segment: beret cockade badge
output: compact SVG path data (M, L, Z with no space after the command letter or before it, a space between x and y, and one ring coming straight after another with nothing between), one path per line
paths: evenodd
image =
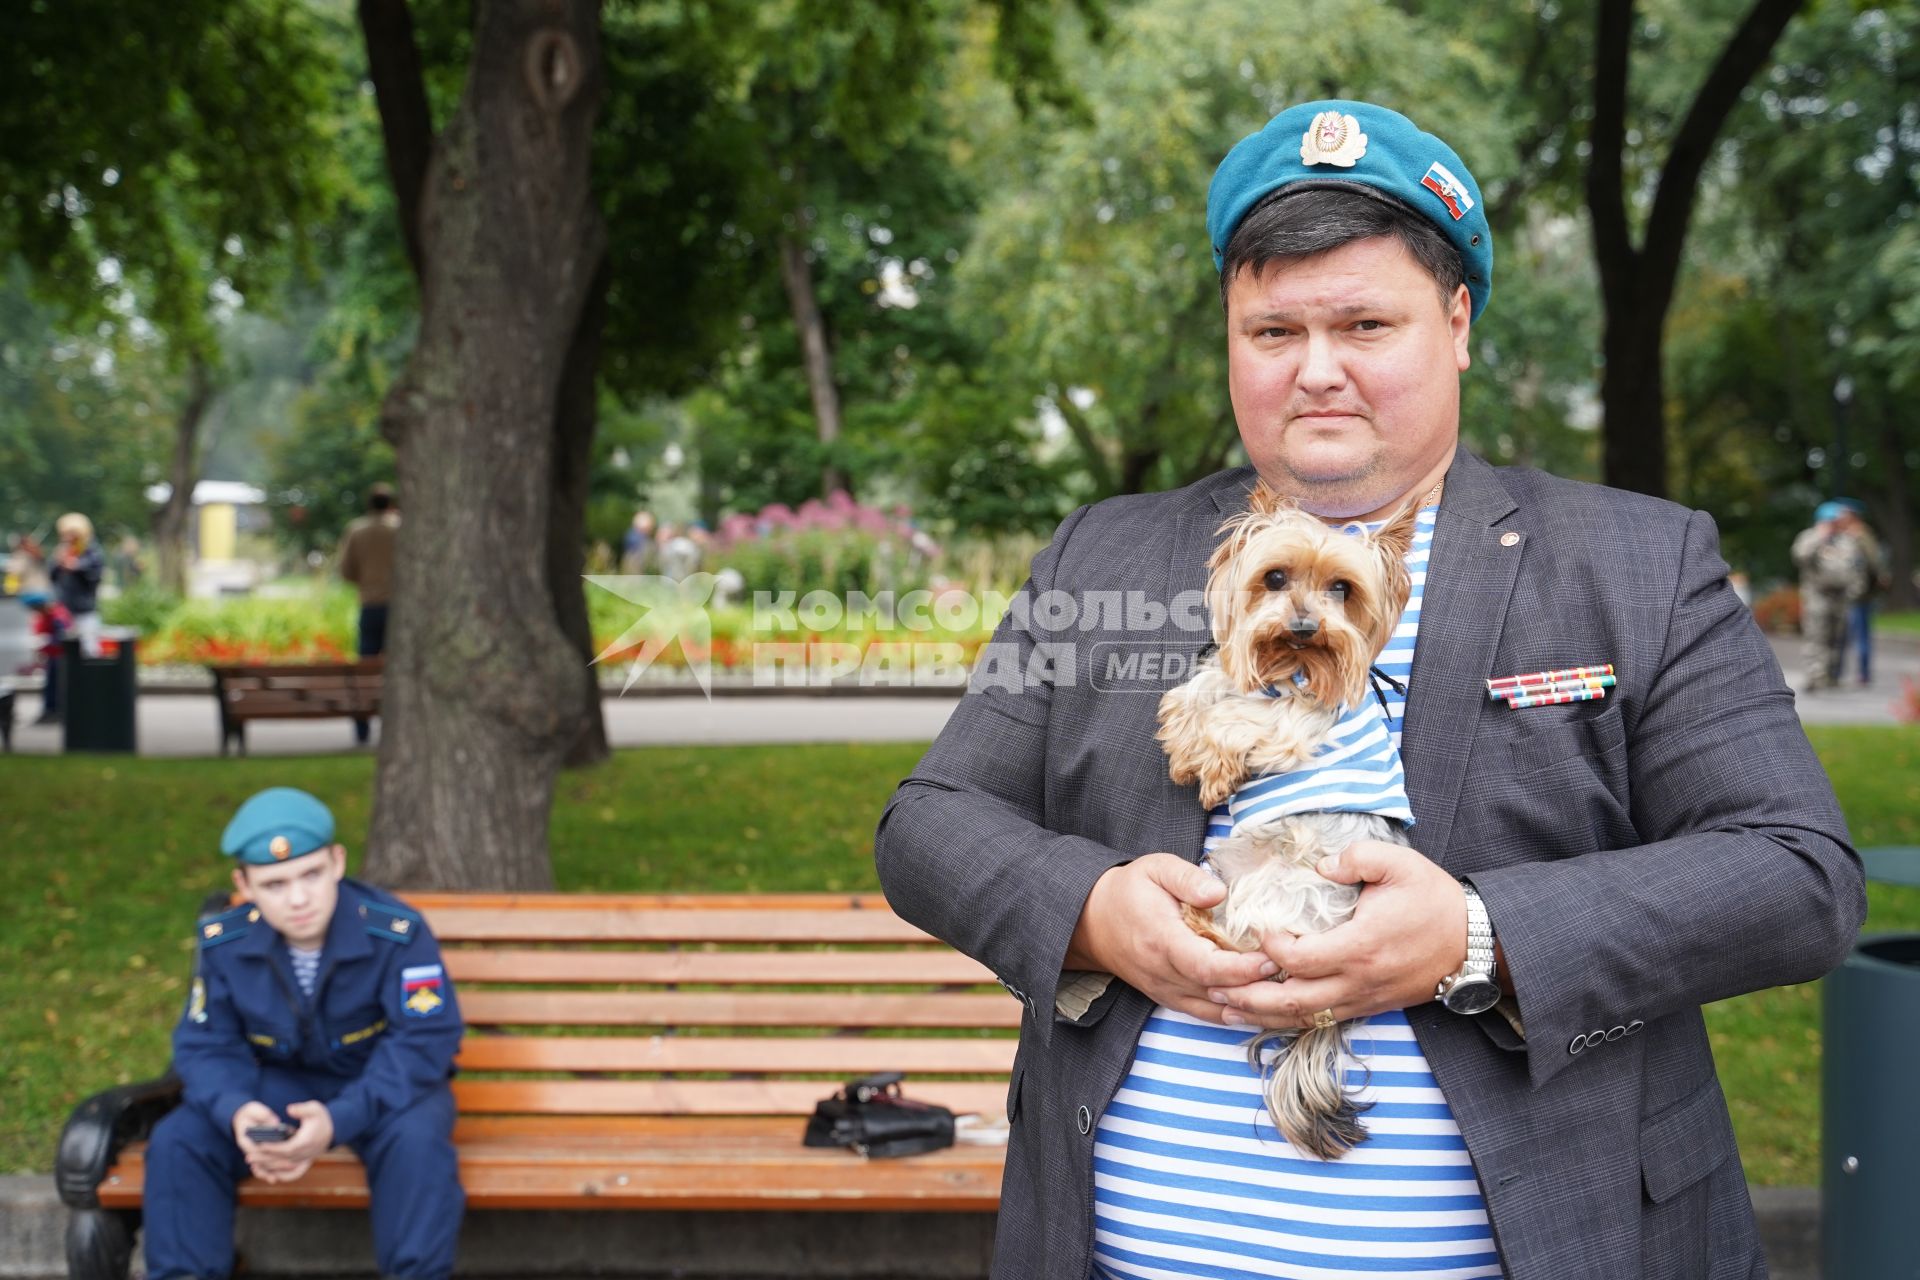
M1354 115L1324 110L1315 116L1302 138L1301 160L1304 165L1326 164L1349 169L1365 155L1368 141Z

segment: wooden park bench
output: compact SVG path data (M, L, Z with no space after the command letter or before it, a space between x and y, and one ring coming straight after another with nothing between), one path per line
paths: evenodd
M368 718L379 713L382 686L383 658L375 657L348 663L298 664L210 665L221 716L221 754L227 755L229 742L237 742L240 755L246 755L245 729L247 721L265 719Z
M804 1118L847 1079L884 1070L905 1071L907 1095L1003 1122L1021 1008L986 969L897 918L879 895L496 895L408 894L438 935L468 1025L454 1085L461 1180L471 1209L996 1211L1005 1149L972 1143L906 1158L869 1161L842 1149L803 1147ZM169 1077L103 1092L76 1109L61 1138L56 1180L69 1209L69 1275L87 1280L123 1280L142 1196L144 1136L179 1096L178 1081ZM242 1183L242 1206L353 1209L368 1202L362 1167L347 1151L332 1151L295 1184Z

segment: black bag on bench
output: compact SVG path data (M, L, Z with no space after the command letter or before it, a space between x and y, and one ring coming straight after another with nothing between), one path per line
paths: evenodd
M804 1145L811 1147L848 1147L863 1157L882 1158L913 1155L954 1145L954 1114L946 1107L904 1098L899 1087L904 1073L888 1071L849 1082L839 1094L818 1103L806 1127Z

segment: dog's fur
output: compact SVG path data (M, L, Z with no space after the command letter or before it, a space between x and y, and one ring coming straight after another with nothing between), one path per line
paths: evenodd
M1247 511L1227 522L1209 567L1207 594L1217 652L1200 664L1192 678L1162 697L1158 732L1175 783L1198 783L1202 803L1211 810L1251 779L1308 765L1344 711L1372 695L1369 672L1406 607L1412 585L1405 564L1419 507L1411 504L1376 534L1344 532L1297 508L1262 484L1253 491ZM1184 908L1188 925L1227 950L1254 951L1268 934L1324 932L1351 917L1359 887L1332 883L1314 870L1319 860L1362 838L1407 844L1399 823L1373 814L1322 812L1283 817L1237 833L1214 848L1209 861L1227 884L1226 899L1210 913ZM1261 1032L1248 1045L1249 1061L1263 1073L1267 1107L1281 1133L1297 1148L1334 1159L1366 1137L1344 1085L1344 1027ZM1262 1065L1263 1050L1277 1043L1281 1049L1270 1070Z

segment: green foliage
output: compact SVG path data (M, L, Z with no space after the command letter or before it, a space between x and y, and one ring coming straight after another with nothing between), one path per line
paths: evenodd
M348 391L345 378L333 378L305 392L296 409L297 428L278 439L270 455L269 508L280 539L300 553L334 554L349 522L366 511L366 497L372 483L394 481L393 449L378 433L375 406Z
M821 473L830 466L864 494L875 482L935 517L966 529L1045 527L1063 511L1062 476L1033 458L1038 442L1023 407L983 388L979 344L953 322L946 269L958 255L977 196L963 160L978 121L951 112L945 93L954 75L1007 76L1030 106L1071 104L1076 92L1056 53L1054 3L1006 0L990 5L685 0L610 9L606 30L611 85L596 167L615 245L606 362L608 385L622 399L692 392L673 414L689 425L680 442L697 457L704 517L819 495ZM841 439L821 445L778 259L783 239L801 248L825 322L844 414ZM1101 6L1083 2L1072 7L1098 28ZM645 80L644 92L623 92L625 76Z
M149 639L159 636L169 620L183 603L180 597L149 579L136 586L99 602L102 622L108 626L133 628L142 634L141 658L148 658L144 646Z
M69 509L89 513L103 537L124 530L146 531L148 506L142 490L155 477L148 468L171 433L166 407L174 388L151 344L138 340L125 328L103 320L92 334L77 335L63 325L55 308L31 295L26 267L15 258L0 276L0 530L37 530L48 541L54 520Z
M138 656L142 663L161 665L197 665L210 663L328 661L350 660L355 650L358 604L352 589L339 582L319 581L288 593L286 583L276 586L282 594L183 600L149 584L103 602L103 618L111 624L137 627L142 633Z
M333 184L325 84L331 72L311 8L262 0L180 0L164 5L119 5L97 0L32 0L0 9L0 135L10 140L0 160L0 256L22 255L34 269L36 286L76 315L112 316L122 279L138 293L141 311L164 334L177 356L216 354L215 317L237 295L265 287L308 252L306 226L324 214Z
M351 589L335 582L298 595L183 601L143 647L143 661L180 663L349 660L354 651L357 601Z
M714 556L715 567L730 567L741 573L749 592L793 590L803 593L819 589L842 597L852 592L909 591L928 587L930 566L923 557L903 545L899 537L855 529L782 531L767 537L744 539Z

